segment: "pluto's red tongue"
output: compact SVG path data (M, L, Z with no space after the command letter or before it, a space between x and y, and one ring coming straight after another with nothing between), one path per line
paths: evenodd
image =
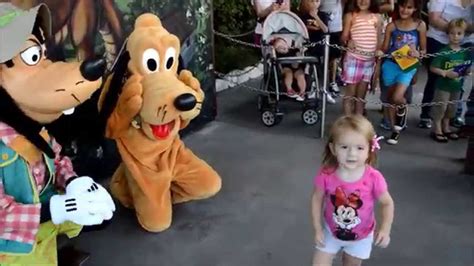
M171 123L167 123L169 124L161 125L153 125L151 126L154 136L158 138L166 138L170 134L171 128Z

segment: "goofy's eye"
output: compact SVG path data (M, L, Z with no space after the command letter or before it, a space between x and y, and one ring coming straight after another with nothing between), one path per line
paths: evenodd
M30 65L28 66L33 66L39 63L42 54L42 50L40 46L32 46L24 51L20 54L21 58L25 64Z
M165 66L166 70L170 70L174 64L175 60L176 52L175 48L171 47L167 49L165 56Z
M159 53L154 49L150 48L146 50L145 50L142 57L142 64L145 71L146 72L150 74L155 72L159 70L159 58L160 60Z

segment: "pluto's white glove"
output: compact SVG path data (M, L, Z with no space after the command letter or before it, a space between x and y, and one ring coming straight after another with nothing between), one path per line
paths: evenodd
M60 224L66 221L70 221L77 224L89 226L90 225L96 225L101 224L104 220L108 220L112 218L112 212L107 204L96 200L96 196L85 193L77 195L55 195L50 198L50 211L53 224Z
M96 183L93 179L87 176L83 176L73 179L66 187L66 195L78 195L84 193L88 193L95 196L97 201L104 203L108 206L111 212L114 212L116 208L114 202L112 198L105 188L103 188L100 184Z

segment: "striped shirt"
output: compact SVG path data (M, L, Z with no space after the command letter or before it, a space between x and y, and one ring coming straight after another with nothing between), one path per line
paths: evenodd
M375 52L377 48L378 37L377 34L378 34L377 27L378 19L377 15L373 13L365 14L359 14L354 12L352 15L352 19L350 33L350 38L354 45L356 50L366 52ZM364 60L373 59L373 56L368 56L352 53L350 54L355 57Z

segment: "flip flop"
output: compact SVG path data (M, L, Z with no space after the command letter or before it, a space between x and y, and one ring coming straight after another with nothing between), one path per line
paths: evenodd
M437 134L433 132L432 131L430 135L432 139L438 142L442 143L446 143L448 142L448 138L443 134Z
M459 139L459 135L457 133L453 132L444 132L444 136L448 138L449 139L453 140L457 140Z

